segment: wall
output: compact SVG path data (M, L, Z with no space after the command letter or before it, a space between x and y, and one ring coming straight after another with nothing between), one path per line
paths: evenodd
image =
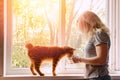
M0 0L0 77L3 73L3 66L1 66L3 63L2 59L3 61L3 36L4 38L3 33L3 29L4 23L3 25L4 22L4 18L3 20L4 15L3 11L4 12L3 8L5 8L3 6L5 5L3 3L5 2L2 0Z

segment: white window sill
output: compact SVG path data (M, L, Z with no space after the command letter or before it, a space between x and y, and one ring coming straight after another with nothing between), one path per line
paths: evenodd
M45 76L40 76L26 75L8 75L4 77L0 77L0 80L83 80L84 79L82 74L58 74L57 76L53 76L48 74Z
M83 75L84 74L58 74L58 75L54 77L51 75L47 74L47 75L43 77L44 76L40 76L26 75L8 75L4 77L3 78L1 75L0 80L84 80ZM120 78L120 74L109 74L112 76L112 80L119 80Z

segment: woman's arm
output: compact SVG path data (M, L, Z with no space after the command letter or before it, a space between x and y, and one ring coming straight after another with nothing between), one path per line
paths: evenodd
M75 63L78 62L82 62L87 64L96 65L103 65L107 62L106 61L108 50L107 44L100 44L96 46L96 51L97 55L95 57L87 58L78 58L74 57L72 58Z

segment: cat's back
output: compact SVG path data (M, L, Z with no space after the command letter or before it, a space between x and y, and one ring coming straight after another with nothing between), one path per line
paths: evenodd
M29 51L30 53L28 54L32 56L33 55L39 55L43 56L44 55L48 55L48 56L56 53L62 50L62 48L57 46L35 46Z

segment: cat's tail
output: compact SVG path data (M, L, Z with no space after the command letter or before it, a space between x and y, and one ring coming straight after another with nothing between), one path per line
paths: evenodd
M30 43L28 43L24 46L29 50L33 48L33 45Z

